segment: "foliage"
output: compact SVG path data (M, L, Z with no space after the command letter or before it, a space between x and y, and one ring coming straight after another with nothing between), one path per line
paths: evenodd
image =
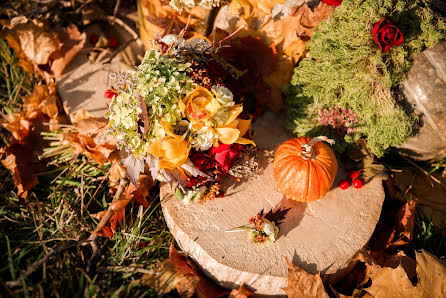
M356 134L343 138L350 143L361 137L366 137L369 148L378 156L382 156L387 148L401 144L411 133L411 128L414 118L404 112L395 101L394 89L403 79L411 64L411 57L427 47L432 47L445 36L446 26L444 20L433 15L425 1L415 0L406 1L394 0L364 1L358 0L345 0L335 11L329 20L320 24L310 43L311 59L304 60L295 69L291 84L286 90L288 95L287 110L287 127L297 135L319 135L321 129L317 121L318 111L337 105L343 108L351 108L359 117ZM381 53L377 44L373 42L371 31L373 24L384 17L388 17L402 31L404 38L403 45L391 48L387 53Z
M164 136L164 132L161 123L162 119L174 125L180 117L180 111L178 107L178 101L180 97L192 90L192 80L188 77L186 73L190 68L190 64L184 62L179 59L162 54L155 50L152 50L147 52L141 64L132 75L132 78L123 78L122 90L118 96L114 98L109 110L108 115L110 122L110 132L115 138L120 147L133 154L135 158L140 158L144 156L151 142L149 140L154 139L158 139ZM140 106L140 100L139 95L147 105L151 123L149 130L143 139L143 134L138 128L138 119L143 107Z

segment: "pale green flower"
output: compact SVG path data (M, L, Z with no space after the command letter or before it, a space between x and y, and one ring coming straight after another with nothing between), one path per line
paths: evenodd
M227 88L223 86L217 85L216 86L212 86L212 91L221 105L225 107L229 107L234 106L235 103L233 99L233 95L231 91Z

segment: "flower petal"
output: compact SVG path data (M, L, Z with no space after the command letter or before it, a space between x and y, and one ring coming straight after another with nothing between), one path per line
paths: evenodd
M219 141L223 143L224 144L232 144L238 139L240 135L240 131L238 129L234 128L222 127L224 128L218 128L214 129L217 131Z

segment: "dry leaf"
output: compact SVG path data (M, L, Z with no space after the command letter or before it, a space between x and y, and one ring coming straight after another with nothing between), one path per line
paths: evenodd
M58 108L58 101L59 101L54 83L48 85L36 85L34 88L33 93L23 98L23 110L26 114L26 118L31 118L30 114L38 110L45 114L49 117L55 119L57 118L59 109Z
M246 298L253 294L253 292L247 289L245 285L243 283L238 289L234 289L230 292L229 297L230 298Z
M81 134L87 136L91 136L98 135L98 132L102 131L104 128L108 123L107 119L102 118L98 118L90 117L92 118L83 119L78 122L75 126L76 130Z
M117 230L117 224L123 220L124 214L124 209L121 209L121 210L113 214L107 223L105 227L98 231L92 232L100 236L104 237L104 236L108 237L112 239ZM90 215L94 218L101 220L104 215L105 215L106 211L101 211L100 213Z
M115 143L103 142L99 143L96 138L88 136L76 132L74 133L67 133L63 135L65 141L67 141L72 146L74 154L81 154L95 161L99 164L102 165L111 159L113 155L117 150Z
M137 282L138 283L150 287L156 291L159 298L167 294L171 291L175 289L177 290L180 297L192 297L194 294L198 283L200 279L199 277L193 274L185 274L177 270L169 260L164 260L156 265L152 273L147 273L142 276Z
M60 49L62 45L60 42L57 34L48 32L44 29L42 24L39 26L32 22L28 22L26 23L22 23L11 27L16 35L20 41L20 46L23 51L29 60L38 65L43 65L48 63L51 55L56 51Z
M179 253L175 248L173 244L171 244L169 253L169 257L170 261L177 271L187 275L194 275L200 279L196 285L195 292L198 298L218 297L222 297L228 295L228 291L222 288L206 277L194 266L192 261L184 255Z
M329 297L325 290L322 280L319 273L315 275L311 275L304 270L295 265L290 261L286 259L288 266L288 283L287 287L283 289L289 297Z
M59 28L57 31L61 40L62 44L62 48L54 52L51 56L51 58L53 61L51 65L51 70L55 78L57 79L61 76L63 72L66 67L83 47L85 43L86 39L86 33L80 33L78 29L74 24L70 24L67 28Z
M445 202L446 184L446 179L440 175L442 173L434 173L433 176L439 180L442 184L435 182L429 177L416 169L405 169L401 172L395 173L392 182L399 190L401 192L407 196L411 197L417 202L417 206L427 217L432 219L432 223L440 229L446 228L446 206Z
M391 246L406 245L412 240L413 236L414 223L415 221L416 205L415 201L409 201L408 203L404 204L402 208L398 211L397 218L397 226L394 230L393 236L390 244L388 245Z
M189 38L193 31L202 34L206 34L207 28L207 19L211 10L207 10L201 7L195 7L187 14L178 14L178 12L165 1L159 0L138 0L138 13L141 39L147 49L153 48L153 41L159 37L169 34L179 34L180 32L185 26L187 22L189 13L191 17L188 29L185 38Z
M417 269L418 281L417 286L413 286L411 282L408 278L402 266L400 264L396 269L388 268L384 268L376 267L371 276L373 285L365 290L375 297L424 297L428 298L433 297L445 297L446 293L446 267L440 263L436 257L422 250L421 253L417 253Z

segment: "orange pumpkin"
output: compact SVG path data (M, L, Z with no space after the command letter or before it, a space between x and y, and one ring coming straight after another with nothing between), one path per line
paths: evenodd
M329 146L322 141L333 141L323 137L312 138L306 137L302 137L289 140L283 143L276 151L274 161L274 177L279 189L287 198L302 202L309 202L314 201L324 196L330 189L334 181L337 172L338 166L335 154Z

